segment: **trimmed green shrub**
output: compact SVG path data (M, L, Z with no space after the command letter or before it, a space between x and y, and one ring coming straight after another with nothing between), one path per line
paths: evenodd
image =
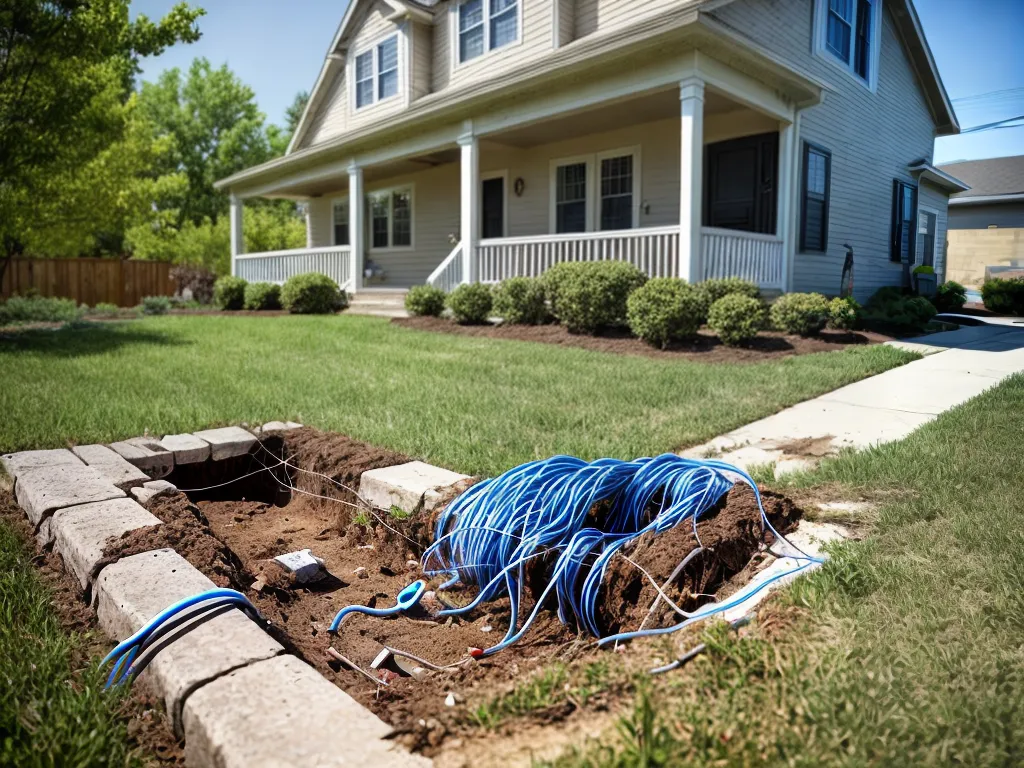
M715 301L708 311L708 325L716 334L723 343L729 346L737 346L748 342L755 337L764 324L764 305L759 299L740 293L730 293Z
M646 275L636 267L624 261L606 261L602 262L575 262L558 264L545 274L545 289L556 317L571 333L594 333L605 327L623 326L627 324L627 300L629 295L647 281Z
M270 310L276 310L281 308L280 298L281 292L281 286L273 283L262 282L260 283L250 283L245 287L244 296L244 308L251 311Z
M5 302L0 303L0 326L24 323L39 322L71 322L81 319L86 310L85 306L80 307L71 299L42 297L37 295L29 296L12 296Z
M428 285L419 285L410 288L405 297L405 308L412 316L429 316L438 317L443 313L446 301L446 294L442 289Z
M759 286L753 282L734 277L729 278L711 279L699 283L697 287L707 295L708 307L727 295L736 293L759 300L761 296Z
M447 305L451 310L457 322L461 324L481 324L486 322L492 310L493 302L492 292L489 286L481 283L462 284L447 296Z
M829 316L828 321L828 326L833 329L849 331L854 330L858 324L860 309L859 303L851 297L836 297L831 300L828 305Z
M240 310L244 307L245 289L248 284L245 279L233 276L225 276L216 280L214 284L213 295L214 304L218 309L228 311Z
M934 275L935 273L934 268L929 265L918 265L913 270L913 274L921 274Z
M100 302L88 311L87 314L99 317L116 317L120 315L120 309L117 305L112 303Z
M142 299L140 306L142 314L147 315L165 315L172 309L172 303L170 298L166 296L149 296Z
M994 278L985 281L981 290L983 302L986 309L999 314L1024 315L1024 278L1018 277L1009 279Z
M514 277L500 283L493 291L493 312L509 324L538 325L549 322L550 316L546 301L545 288L540 278Z
M966 288L962 285L954 281L947 281L937 287L936 294L931 300L938 312L954 312L961 309L966 302L967 298Z
M770 315L773 326L788 333L810 336L817 334L825 327L829 319L829 303L823 295L816 293L787 293L776 299L771 306Z
M286 281L280 292L280 300L282 307L292 314L332 314L346 308L348 304L348 298L333 279L321 273L311 272L293 276Z
M890 286L879 289L864 306L861 312L861 323L864 327L874 331L898 335L921 332L936 313L936 309L930 301L923 297L905 295L899 288Z
M631 293L627 300L627 321L633 334L650 344L664 349L671 342L695 335L702 322L704 313L704 294L680 278L653 278Z

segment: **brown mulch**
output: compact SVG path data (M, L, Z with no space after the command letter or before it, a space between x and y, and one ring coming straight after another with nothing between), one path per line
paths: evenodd
M753 363L792 356L832 351L846 347L882 343L894 337L865 331L856 332L824 331L817 337L807 338L764 330L748 346L728 347L705 329L692 341L676 343L663 350L651 346L629 334L626 330L609 330L598 336L571 334L563 326L551 324L537 326L515 325L461 325L448 318L423 317L393 318L392 323L406 328L459 335L536 342L617 354L641 356L660 359L680 359L716 363Z

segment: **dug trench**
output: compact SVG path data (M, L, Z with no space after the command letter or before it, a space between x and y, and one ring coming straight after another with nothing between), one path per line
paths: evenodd
M252 455L227 461L177 468L170 479L182 492L152 498L146 507L164 523L111 541L105 555L113 559L161 547L172 547L218 585L244 591L270 623L270 631L289 652L299 656L396 729L397 738L409 747L433 756L448 736L471 737L484 726L506 728L516 721L550 722L565 719L581 708L608 709L630 692L630 675L606 675L584 696L556 695L533 706L493 707L523 682L554 668L606 668L610 653L559 622L554 604L546 605L526 636L504 652L472 661L467 650L492 645L503 637L509 622L508 601L494 601L463 617L433 618L443 604L429 591L416 609L398 617L376 618L357 614L345 621L336 637L327 631L335 614L346 605L390 606L401 589L421 576L419 557L432 540L433 523L443 503L431 515L367 509L355 493L362 472L407 461L407 457L339 435L305 428L262 443ZM599 618L608 632L676 623L665 604L651 610L656 592L649 579L663 585L687 551L704 548L664 591L685 611L735 590L753 575L766 558L772 535L763 531L755 496L747 486L737 485L693 527L687 524L655 537L644 537L613 562L604 581ZM271 559L304 548L323 560L325 575L314 583L299 584ZM445 670L370 669L383 646L400 649ZM762 495L771 524L783 534L794 527L802 512L784 496ZM472 588L441 593L449 603L463 604L473 598ZM536 595L546 582L543 568L531 572L528 593ZM327 654L331 647L363 672ZM614 654L614 662L627 662L628 654Z

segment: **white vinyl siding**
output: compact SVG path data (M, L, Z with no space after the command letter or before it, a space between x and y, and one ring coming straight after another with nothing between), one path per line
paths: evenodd
M679 0L645 0L641 3L631 0L576 0L574 12L574 30L573 39L579 39L598 32L627 27L634 23L640 17L663 11L686 3Z
M303 138L297 148L311 146L342 134L347 130L348 118L347 78L344 68L340 67L329 82L325 84L326 91L312 118Z
M432 25L417 22L412 25L412 51L410 56L411 64L410 80L411 84L410 99L414 101L430 93L432 64Z

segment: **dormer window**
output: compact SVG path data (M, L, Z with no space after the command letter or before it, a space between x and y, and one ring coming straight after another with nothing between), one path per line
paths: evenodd
M515 42L519 39L520 15L520 0L468 0L458 7L458 59L460 63L469 61L485 53Z
M398 45L398 36L394 34L370 49L356 56L355 61L355 91L356 109L361 108L397 95L399 90Z
M856 77L873 91L877 85L877 76L879 31L882 0L817 0L817 49L819 53Z

